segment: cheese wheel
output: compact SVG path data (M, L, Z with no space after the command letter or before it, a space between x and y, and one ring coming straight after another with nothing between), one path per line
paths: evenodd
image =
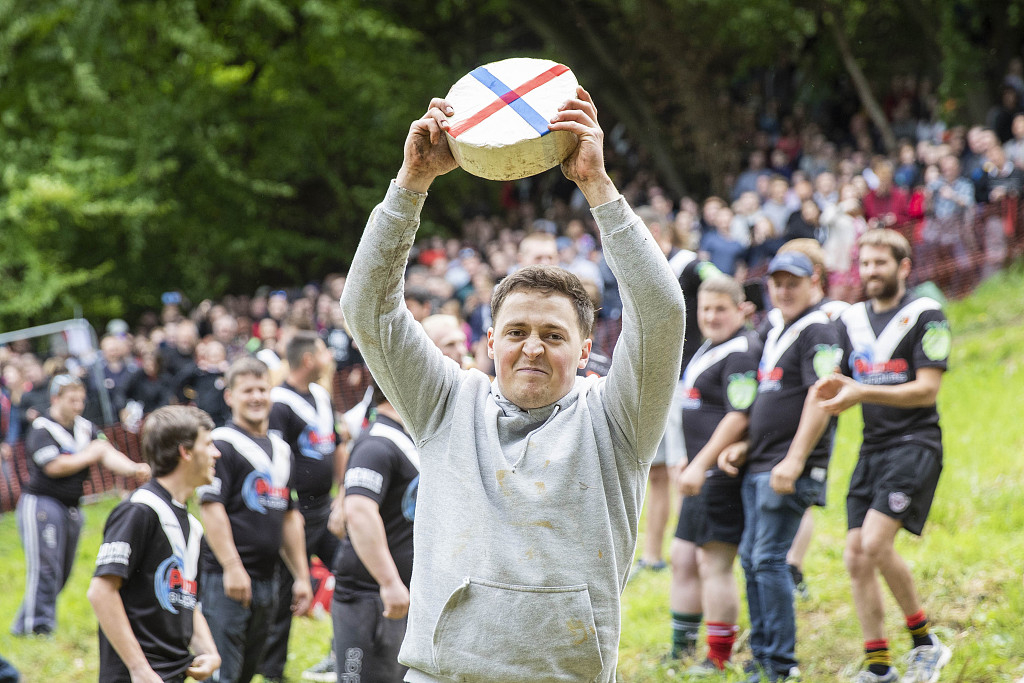
M456 113L449 118L450 127L446 132L452 154L461 167L472 174L491 180L513 180L537 174L560 164L578 145L577 135L566 131L549 131L547 125L561 104L575 96L578 83L572 72L565 66L549 60L526 58L511 58L478 67L453 85L446 98Z

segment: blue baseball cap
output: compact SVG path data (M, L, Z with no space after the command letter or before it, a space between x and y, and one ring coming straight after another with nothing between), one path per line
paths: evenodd
M768 271L768 276L778 272L787 272L799 277L811 277L814 272L814 267L810 259L802 253L795 251L787 251L776 255L769 264Z

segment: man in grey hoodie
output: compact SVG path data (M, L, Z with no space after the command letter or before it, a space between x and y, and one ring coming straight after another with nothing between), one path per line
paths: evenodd
M502 281L492 299L493 326L488 332L488 354L495 361L496 379L460 367L437 350L403 304L403 274L428 188L435 178L457 167L444 137L452 106L435 98L425 116L411 124L402 167L382 203L372 213L352 265L342 302L346 319L376 381L401 416L420 453L421 466L408 629L398 660L409 667L405 681L490 681L506 683L614 680L620 629L620 595L631 567L648 469L663 432L679 366L685 318L681 290L658 246L615 188L604 168L603 135L591 96L581 87L551 120L550 129L571 131L580 143L562 165L562 172L582 189L600 229L607 261L618 279L623 301L623 327L607 377L576 377L590 355L593 308L577 277L551 265L524 268Z

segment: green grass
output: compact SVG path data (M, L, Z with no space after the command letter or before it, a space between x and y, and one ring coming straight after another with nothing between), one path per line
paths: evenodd
M59 596L57 607L58 629L53 638L16 638L10 635L9 627L24 594L24 558L13 513L0 515L0 610L0 653L21 671L24 683L98 681L98 653L97 624L86 594L106 518L119 499L111 496L85 507L86 523L77 553L76 563L68 584ZM293 681L299 681L302 671L320 660L329 650L331 631L329 620L318 621L311 618L302 618L293 621L286 675Z
M926 608L941 637L954 647L954 658L940 680L973 683L1013 681L1024 674L1024 589L1020 578L1024 560L1024 508L1020 491L1024 490L1024 418L1020 412L1024 390L1024 268L1017 267L985 284L970 298L947 307L956 342L939 400L944 436L945 466L931 514L922 539L901 533L896 546L910 564ZM834 457L829 472L829 507L816 510L816 533L804 568L812 598L798 603L798 655L806 681L839 681L860 662L861 637L841 556L845 534L845 494L860 442L860 414L855 410L841 418ZM669 680L675 667L660 662L669 647L667 598L669 575L644 573L626 587L619 669L619 679L633 683ZM888 633L896 656L908 651L910 643L894 600L886 594ZM746 615L742 615L740 641L746 636ZM738 657L746 660L750 652L741 646Z
M1024 268L1017 268L990 281L969 299L948 306L956 343L940 397L945 449L945 468L929 522L921 540L902 533L896 545L911 565L927 610L941 635L954 647L954 658L941 680L968 683L1009 682L1024 674L1024 588L1020 582L1024 556L1024 465L1024 420L1020 407L1024 386ZM830 474L828 508L816 511L816 534L804 568L812 598L798 603L798 653L806 682L843 681L842 671L858 664L861 638L842 561L845 524L843 500L859 443L859 414L843 415ZM58 632L51 640L11 638L7 630L22 596L24 561L13 514L0 516L0 652L20 668L25 681L95 681L97 677L96 623L85 594L105 518L116 501L107 499L86 508L87 522L74 572L58 603ZM673 668L660 662L669 647L668 573L644 573L628 585L624 594L619 669L619 680L635 683L669 681ZM294 681L326 652L330 636L330 623L301 618L294 623L287 674ZM897 657L910 647L897 607L887 594L887 628ZM737 658L749 657L741 644Z

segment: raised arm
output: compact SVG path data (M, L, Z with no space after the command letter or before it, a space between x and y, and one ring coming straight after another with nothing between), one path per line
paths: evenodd
M409 252L419 225L419 215L428 189L434 178L457 167L443 131L448 125L445 113L452 113L451 107L443 100L435 99L424 116L412 123L405 143L403 164L384 200L371 214L352 263L341 302L345 317L360 351L376 382L399 412L411 433L421 439L440 426L436 421L443 411L443 397L457 378L458 368L442 356L404 305L403 278Z
M605 390L606 407L625 440L633 446L638 459L651 460L663 433L669 406L681 363L685 316L681 289L661 251L644 225L617 191L605 169L603 155L603 135L592 98L583 88L578 88L577 97L564 104L549 126L552 130L569 130L580 138L579 146L561 166L565 176L576 183L587 199L600 229L605 257L618 282L623 306L623 328L614 352Z

